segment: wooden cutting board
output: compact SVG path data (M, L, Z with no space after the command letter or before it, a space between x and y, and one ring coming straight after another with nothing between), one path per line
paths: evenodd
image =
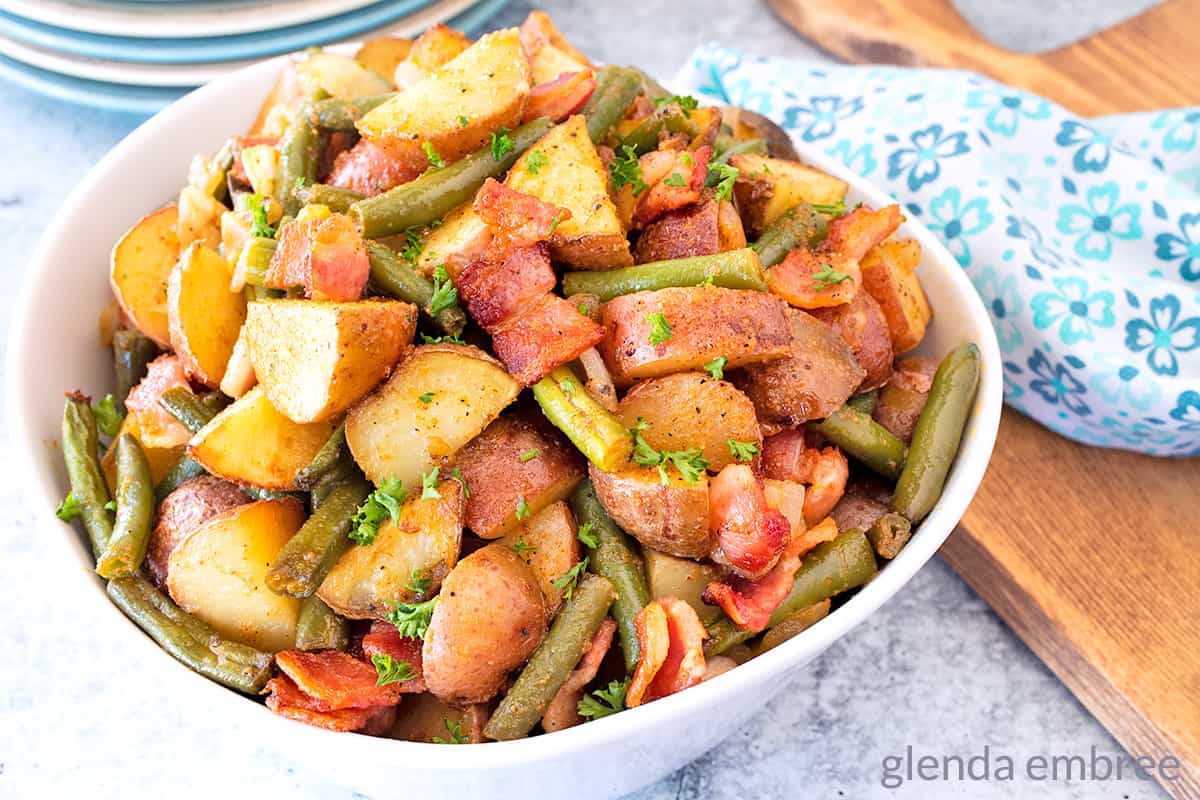
M1200 798L1200 459L1160 459L1081 445L1061 438L1014 411L1005 410L990 470L961 525L942 548L942 555L1032 648L1133 756L1176 756L1183 765L1179 780L1159 782L1175 798ZM777 14L817 46L845 61L972 69L1019 88L1031 90L1086 116L1200 104L1200 0L1171 0L1135 18L1078 43L1042 54L1017 54L986 41L944 0L767 0Z

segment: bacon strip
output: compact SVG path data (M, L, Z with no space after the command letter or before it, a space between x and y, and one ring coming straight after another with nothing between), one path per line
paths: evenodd
M493 258L501 257L509 247L524 247L548 240L557 224L572 217L569 210L545 202L534 196L514 190L492 178L488 178L478 192L473 203L473 209L493 231L498 241L494 238L491 254Z
M640 195L633 216L634 227L643 228L667 212L698 202L701 198L712 152L712 147L706 145L693 152L656 150L646 154L639 159L643 180L651 187Z
M376 706L393 705L399 702L401 692L396 684L377 686L377 673L373 666L345 652L336 651L307 652L289 649L276 654L276 664L283 673L294 682L298 689L311 699L313 708L323 711L334 711L351 708L366 709Z
M576 667L556 694L543 715L542 726L544 731L551 732L574 726L581 722L577 707L583 696L584 688L594 680L603 660L611 646L616 628L615 621L605 618Z
M557 123L580 111L590 98L598 84L591 69L583 71L562 73L553 80L536 85L531 90L523 118L526 122L542 117L549 117Z
M830 514L844 494L849 475L848 460L839 448L831 446L822 449L808 445L801 429L780 432L764 440L763 453L764 474L767 478L798 482L809 486L804 503L804 520L811 526Z
M423 643L420 639L401 636L393 624L376 621L362 640L362 648L365 658L369 661L374 655L381 654L387 655L396 660L408 663L417 676L414 679L393 684L399 693L419 693L427 691L423 675L422 649Z
M557 366L572 361L586 350L598 344L606 336L604 327L580 313L576 307L561 297L548 293L528 309L504 322L493 333L493 349L512 377L526 387L538 382Z
M702 644L708 634L695 611L689 604L673 597L654 600L640 611L634 620L641 656L626 695L626 706L631 708L675 693L701 682L707 669Z
M768 505L762 487L750 466L743 464L728 464L709 484L709 527L716 539L716 546L711 556L714 561L731 567L742 576L752 580L765 574L774 566L787 542L792 527L784 515Z
M552 291L556 283L556 277L552 268L548 247L544 241L510 249L502 260L496 261L486 257L472 262L463 270L458 279L458 289L473 320L490 333L494 333L503 323L534 304L543 296Z
M325 729L344 732L359 730L365 726L375 710L371 708L350 708L331 711L321 710L316 702L298 688L292 680L285 676L279 676L270 680L265 686L268 693L266 704L269 709L282 716Z

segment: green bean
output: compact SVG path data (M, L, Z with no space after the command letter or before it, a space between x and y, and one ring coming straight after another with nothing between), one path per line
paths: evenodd
M636 67L631 68L639 75L642 81L642 92L651 100L669 97L672 93L667 90L664 86L646 72Z
M240 251L234 272L240 276L245 285L257 287L262 287L272 259L277 248L278 240L273 238L261 237L254 237L247 240Z
M569 368L563 366L556 369L532 387L533 394L544 415L569 438L576 447L602 471L612 472L630 459L633 449L633 439L625 425L612 413L592 399Z
M104 552L98 560L97 573L107 579L129 576L140 569L145 557L151 533L151 525L155 503L149 464L139 442L127 432L118 437L115 443L116 483L116 517L112 535Z
M279 143L281 184L280 191L284 216L295 216L300 207L300 200L296 193L297 184L312 183L316 181L318 165L323 146L322 135L310 120L312 108L305 106L298 111Z
M417 305L427 316L434 293L434 285L419 274L411 264L402 259L388 247L378 242L367 241L372 283L383 293ZM459 335L466 324L466 316L460 307L456 305L442 310L430 318L444 334Z
M598 84L582 111L586 119L589 136L594 144L599 144L604 141L610 131L621 119L630 105L643 89L644 74L634 68L608 66L601 69L598 75Z
M871 390L851 397L845 404L864 414L868 415L872 414L878 402L878 390Z
M779 624L795 613L821 601L862 585L874 577L877 567L874 552L866 536L856 528L841 533L836 539L823 543L804 556L801 566L795 575L793 586L788 595L773 612L768 623L768 629ZM706 646L706 655L716 655L755 636L756 632L739 628L727 617L722 617L708 627L710 637Z
M111 580L106 588L109 596L122 611L169 654L195 671L219 683L247 694L258 694L272 675L273 656L236 643L224 641L208 626L192 617L187 625L172 618L160 608L165 604L174 605L142 577L135 575ZM247 658L247 653L253 653L253 658ZM154 601L148 595L157 595Z
M342 462L349 457L345 434L345 427L344 423L337 426L329 438L309 464L300 470L295 479L295 486L306 491L310 491L329 473L337 469Z
M594 294L603 302L621 295L672 287L701 285L710 279L713 285L727 288L766 291L767 287L758 255L750 247L713 254L652 262L617 269L570 272L563 276L563 293L568 296L580 293Z
M912 536L912 525L908 518L896 512L888 512L875 521L868 530L866 535L879 557L890 560L895 558Z
M166 410L192 434L197 433L216 416L216 412L210 409L186 387L178 386L166 390L159 399L159 404Z
M817 431L848 454L882 476L895 480L899 477L904 466L907 452L904 442L896 437L868 416L849 405L844 405L824 420L808 423L809 427Z
M502 741L526 737L538 722L587 649L606 616L614 597L613 587L606 579L589 573L580 581L573 594L558 614L544 640L533 654L485 726L484 733L488 738Z
M309 122L329 131L355 131L357 121L374 109L396 96L397 92L371 95L362 95L351 98L330 98L313 103L310 107Z
M827 221L806 202L802 202L785 212L765 228L754 245L764 267L771 267L782 261L793 249L803 246L811 247L819 243L825 238L827 230Z
M618 142L620 147L632 147L637 155L643 155L658 147L661 133L665 131L671 134L682 133L693 136L698 132L688 113L675 103L669 103L657 109Z
M345 213L354 202L364 199L365 195L347 188L318 183L298 187L297 194L304 205L315 204L323 205L336 212Z
M347 537L355 511L371 492L371 487L362 479L349 479L330 491L299 530L279 551L266 577L267 586L277 594L304 599L313 594L337 561L354 542Z
M376 196L359 201L350 207L349 213L356 221L364 237L375 239L400 233L407 229L431 224L455 208L471 200L487 178L501 176L515 163L518 157L552 127L551 120L539 118L510 131L509 138L514 147L498 160L493 157L491 147L483 148L443 168L431 172Z
M153 341L135 329L123 329L114 332L112 344L115 364L115 386L114 399L117 408L122 414L126 413L125 401L131 389L138 384L146 374L148 365L158 354L158 347Z
M626 669L629 674L636 668L640 655L640 648L636 634L635 617L651 600L643 562L632 540L611 519L600 502L590 481L585 479L575 490L570 500L571 508L580 527L589 525L598 545L590 551L590 569L610 581L618 595L611 610L617 623Z
M934 377L927 400L914 429L907 462L898 480L892 501L892 510L902 514L915 524L920 522L932 509L941 495L948 472L955 458L979 382L980 366L979 350L975 344L969 343L955 348L942 361Z
M744 153L767 155L768 147L766 140L759 138L736 140L725 144L722 150L713 158L713 163L726 164L732 156Z
M67 397L62 423L62 449L69 480L71 494L79 505L83 524L88 534L94 556L98 559L105 549L112 535L113 523L109 512L105 507L111 497L99 463L99 441L95 417L88 398L78 392Z
M160 503L173 491L187 481L208 473L198 462L185 455L167 472L155 488L155 503Z
M295 649L308 651L317 650L345 650L349 640L349 624L317 596L313 595L302 601L296 629Z

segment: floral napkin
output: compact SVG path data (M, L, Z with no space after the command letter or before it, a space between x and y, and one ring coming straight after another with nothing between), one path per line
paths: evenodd
M673 84L771 117L809 147L817 147L892 193L909 214L937 234L969 275L990 313L1003 352L1006 402L1064 436L1091 444L1176 456L1200 454L1200 108L1083 119L1045 99L968 72L874 66L845 66L750 56L710 43L694 53Z

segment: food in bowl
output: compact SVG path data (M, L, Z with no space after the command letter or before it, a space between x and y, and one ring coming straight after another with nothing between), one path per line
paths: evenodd
M143 216L113 248L111 283L122 325L112 336L117 391L96 403L76 391L64 408L62 446L72 487L59 516L80 518L113 602L171 654L196 671L311 725L419 741L484 742L552 732L683 691L782 643L820 620L896 555L937 501L972 405L979 374L978 349L966 342L936 361L908 355L922 340L933 315L916 274L920 245L893 235L903 219L898 207L845 207L846 183L798 161L784 136L759 117L668 94L635 68L595 67L538 12L521 27L471 40L440 26L412 41L371 41L354 58L314 51L293 59L251 129L195 163L176 203Z

